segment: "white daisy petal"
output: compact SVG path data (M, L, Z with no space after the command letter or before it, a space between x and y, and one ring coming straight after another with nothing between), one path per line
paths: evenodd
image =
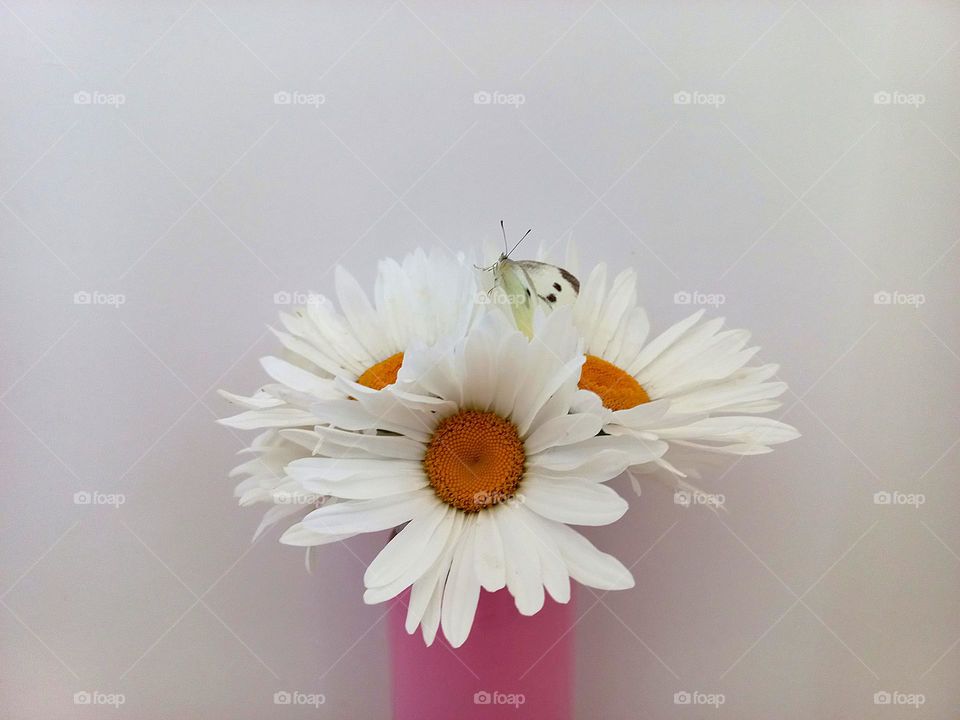
M310 455L315 451L320 442L320 437L314 430L295 429L283 429L278 432L280 436L301 448L308 450ZM301 451L300 455L304 455Z
M327 481L318 479L301 481L299 486L311 492L346 499L370 499L401 494L414 491L428 486L428 480L422 472L401 474L393 472L377 475L365 474L335 481Z
M251 397L246 397L238 395L222 390L217 390L220 395L233 404L238 405L247 409L261 409L275 407L283 404L283 401L273 396L266 393L260 392Z
M335 392L330 379L321 377L279 358L268 356L260 359L262 366L269 376L280 383L298 391L314 395L316 397L336 397L340 395Z
M431 420L428 416L411 410L395 400L386 391L379 394L391 404L385 405L380 413L373 414L362 404L354 399L343 399L329 400L312 404L310 410L321 423L335 424L337 428L351 431L376 429L396 433L421 442L425 441L430 437Z
M531 533L536 540L534 545L539 555L542 579L544 587L554 600L560 603L568 603L571 593L570 578L565 561L554 538L549 526L550 521L545 520L534 512L530 512L521 505L519 511L524 523L531 529Z
M445 558L441 569L439 578L432 588L427 604L422 614L421 627L423 639L427 646L432 646L441 620L441 603L445 586L448 579L448 574L452 558Z
M597 325L602 307L606 284L606 265L602 263L596 266L582 285L579 296L574 306L574 318L577 325L584 334L589 345L591 339L592 331Z
M306 340L289 333L271 328L271 332L275 335L284 347L291 352L304 358L317 367L333 375L344 372L346 361L333 359ZM351 363L349 369L357 373L373 364L373 359L368 357L361 361L355 361Z
M461 513L453 513L453 521L446 540L442 545L439 556L412 586L406 621L406 631L412 634L421 622L436 597L437 626L439 623L439 606L442 595L442 586L446 579L446 574L449 569L453 551L461 535L465 516ZM439 594L435 593L439 586ZM436 624L433 629L435 634Z
M271 427L291 427L312 425L316 423L316 419L310 412L294 408L284 407L256 410L251 410L226 418L221 418L217 422L226 426L238 429L255 429Z
M388 356L383 344L379 320L365 293L352 275L341 266L337 266L335 270L335 284L337 295L341 309L350 324L354 335L372 357L381 358Z
M426 514L412 519L381 551L368 567L364 575L364 582L367 587L383 586L395 580L402 575L405 569L412 565L427 552L431 549L431 541L442 550L446 535L433 538L441 524L445 525L447 534L452 526L454 510L445 504L439 503ZM431 561L426 563L427 568L434 561L439 550L433 556Z
M543 379L539 385L533 382L529 383L527 387L521 389L513 415L513 419L522 437L528 432L534 420L542 408L561 387L564 383L579 376L584 360L583 356L578 356L567 362L549 377Z
M333 363L357 376L383 357L374 357L366 348L361 339L353 330L348 320L337 312L332 302L322 297L319 302L307 306L307 317L310 322L306 324L301 335ZM333 376L341 375L342 371L332 371Z
M650 324L646 312L641 308L635 308L625 320L623 337L618 348L609 348L609 354L605 358L618 367L626 369L639 354L649 334Z
M432 352L428 352L425 348L413 346L406 351L403 365L398 375L398 382L402 385L414 385L423 390L424 394L432 394L452 402L458 407L462 405L462 385L459 380L450 355L451 349L435 345Z
M342 480L363 477L388 476L392 474L422 474L422 464L414 461L386 461L382 459L348 458L309 457L296 460L285 467L285 471L292 477L302 483L318 480L337 482Z
M636 375L643 384L652 386L663 375L674 375L673 368L683 368L686 362L703 363L717 362L718 356L704 353L714 341L724 322L724 318L715 318L698 324L691 321L694 315L679 323L675 327L685 328L682 334L672 337L661 352ZM685 323L691 323L686 328ZM668 330L665 336L672 331Z
M634 580L630 571L614 557L600 551L588 540L576 531L560 523L552 523L551 528L553 537L566 563L571 577L582 584L601 590L612 590L627 589L634 586Z
M773 408L769 408L770 403L763 404L759 402L778 397L786 391L787 387L786 383L780 382L763 383L731 382L712 384L671 398L670 403L673 410L679 413L726 412L744 412L741 408L755 403L759 406L766 405L768 409L774 409L781 403L773 402Z
M600 431L602 422L598 416L582 414L570 414L552 418L541 425L529 435L525 441L525 445L528 455L533 455L555 446L567 445L585 440L596 436Z
M463 406L485 411L492 405L496 392L498 363L494 353L497 337L489 323L482 323L475 332L471 333L464 348L465 376L470 378L470 382L465 384L463 394Z
M622 318L626 311L636 303L636 275L632 269L626 269L617 275L613 282L612 287L605 300L605 304L597 323L593 331L590 345L595 354L603 356L607 354L610 343L620 327Z
M301 523L296 523L288 528L283 534L279 541L284 544L304 547L328 544L352 537L357 533L333 534L328 534L316 532L307 528Z
M562 479L569 478L591 477L597 482L604 482L621 474L630 464L623 453L614 451L603 451L595 453L589 457L575 457L563 462L551 458L549 462L541 462L541 458L547 457L548 453L543 453L531 462L528 469L528 477L558 478Z
M477 575L483 588L490 592L494 592L503 588L506 583L504 551L503 544L495 521L490 512L481 512L477 514L475 554Z
M513 411L516 399L526 375L524 364L528 342L520 333L509 333L501 341L497 354L497 386L492 408L495 412L504 417L509 416Z
M383 457L405 460L422 460L424 451L423 444L409 438L401 436L389 436L355 433L328 427L319 426L314 430L322 437L322 445L325 455L328 446L338 446L345 449L355 449L359 452L364 452Z
M592 438L567 446L551 448L529 458L530 466L536 472L543 471L548 475L553 475L557 471L574 472L578 471L597 479L607 480L617 476L629 466L651 461L666 452L667 444L659 441L640 442L635 438L610 435Z
M506 585L515 600L515 604L519 612L524 615L533 615L542 608L544 601L544 591L541 578L539 557L536 550L531 544L530 535L515 507L508 504L499 506L490 513L495 521L505 549L509 547L509 552L504 552L505 562Z
M406 407L424 413L429 413L439 416L445 416L456 411L457 405L452 401L409 392L395 385L387 389L387 394L396 399Z
M280 400L289 407L305 411L311 411L311 405L315 404L316 396L295 390L278 383L268 383L262 387L264 392Z
M530 477L525 480L521 489L522 498L526 507L542 516L555 521L580 525L606 525L619 519L628 510L628 503L613 490L604 484L574 479L548 479L540 477Z
M785 442L799 437L799 433L790 425L770 418L750 416L722 416L701 420L687 425L662 430L660 434L667 439L695 439L714 442L738 442L759 445L769 445Z
M253 541L257 540L261 534L281 520L292 515L303 512L304 506L296 504L288 504L286 505L275 505L268 510L264 515L259 526L256 530L253 537Z
M453 558L449 577L444 589L441 611L441 622L445 636L452 647L460 647L466 640L472 626L480 594L480 582L477 576L474 558L475 530L475 522L468 519L464 531Z
M665 416L667 412L673 409L672 401L664 400L657 400L638 405L632 408L614 411L610 419L611 422L628 427L640 429L652 427Z
M334 534L372 532L392 528L410 520L414 517L433 508L438 502L434 493L430 490L419 490L409 493L366 500L352 500L322 507L308 514L303 521L304 526L317 532Z
M677 323L649 343L629 366L623 369L629 374L636 376L650 363L679 338L703 316L705 310L701 310Z

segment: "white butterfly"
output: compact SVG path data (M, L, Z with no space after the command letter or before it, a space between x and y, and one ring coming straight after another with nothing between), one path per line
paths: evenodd
M515 323L520 330L530 338L533 334L533 322L535 310L538 303L547 309L569 304L575 301L579 292L580 282L573 274L560 267L541 262L524 260L520 261L511 260L509 256L530 232L529 230L511 250L506 251L506 240L504 231L505 250L494 264L486 269L493 272L496 287L501 290L506 302L510 304Z

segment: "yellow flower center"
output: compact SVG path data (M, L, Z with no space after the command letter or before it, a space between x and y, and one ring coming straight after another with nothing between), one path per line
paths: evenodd
M590 391L598 395L605 407L611 410L625 410L650 401L648 394L635 378L616 366L598 357L588 354L582 369L578 385L582 389Z
M424 467L429 481L440 500L469 514L511 498L516 492L523 476L525 457L524 446L515 426L507 420L492 412L465 410L442 421L429 441L424 460Z
M396 382L398 372L402 364L404 356L401 351L373 365L361 374L356 381L359 384L375 390L380 390Z

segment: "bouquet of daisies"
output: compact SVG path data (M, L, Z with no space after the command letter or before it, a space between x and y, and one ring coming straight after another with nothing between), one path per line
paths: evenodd
M575 261L568 255L565 269L543 262L511 260L507 251L488 267L443 251L417 251L400 260L386 259L379 264L372 301L347 270L335 269L336 302L318 295L297 312L281 314L282 329L273 330L286 352L260 360L270 381L251 396L222 393L243 411L219 422L234 428L260 431L246 451L255 457L233 469L231 476L245 476L235 489L241 505L270 504L257 533L283 520L281 543L309 548L326 544L359 534L399 528L364 572L365 602L378 604L410 589L406 628L411 634L420 626L426 644L432 643L440 626L452 646L460 646L469 635L482 588L491 592L507 588L520 614L533 615L543 606L546 592L560 604L570 600L570 579L600 590L627 589L635 583L628 568L571 527L607 525L623 517L628 503L604 483L630 468L654 472L684 486L700 460L716 454L755 455L799 435L793 427L760 414L776 409L786 384L773 379L778 366L749 364L756 352L745 330L723 330L723 319L704 320L700 311L655 336L637 298L636 273L628 268L611 279L604 264L578 279Z

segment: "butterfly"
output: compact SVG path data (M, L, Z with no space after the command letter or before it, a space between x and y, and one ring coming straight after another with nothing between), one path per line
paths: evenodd
M530 230L508 251L505 231L501 220L501 227L504 238L504 251L494 264L485 269L493 272L495 284L502 292L502 296L510 305L516 326L528 337L532 337L535 310L538 304L548 309L572 303L576 300L581 286L578 278L563 268L546 263L535 261L510 259L510 255L529 234Z

